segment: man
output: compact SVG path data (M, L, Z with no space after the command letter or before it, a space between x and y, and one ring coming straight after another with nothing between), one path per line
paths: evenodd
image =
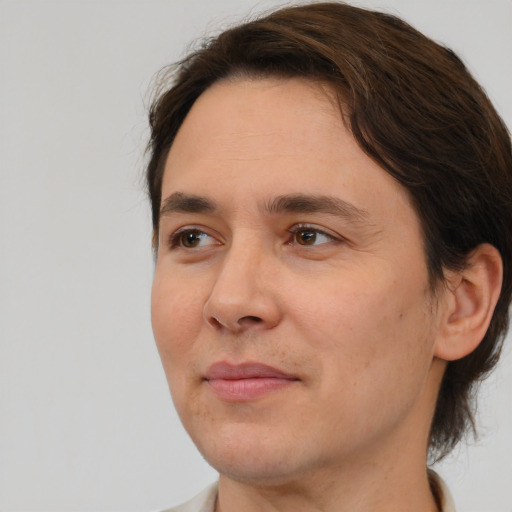
M427 469L427 459L444 457L473 425L471 396L475 385L495 365L507 324L511 292L512 160L509 134L484 93L455 55L396 18L338 3L320 3L285 9L227 31L181 62L171 88L161 91L149 114L152 132L147 176L153 212L154 244L157 257L152 300L152 318L155 337L178 413L196 446L220 475L218 484L180 510L187 511L445 511L455 510L441 479Z

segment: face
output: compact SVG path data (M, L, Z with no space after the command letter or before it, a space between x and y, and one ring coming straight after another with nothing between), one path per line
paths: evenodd
M152 298L152 322L155 336L173 399L183 424L205 458L222 474L244 481L287 481L342 465L389 457L403 443L420 444L419 451L426 452L428 426L435 398L431 369L438 316L430 292L419 223L403 188L362 152L345 126L329 88L299 80L252 80L216 83L198 99L180 129L166 161L163 183L159 246Z

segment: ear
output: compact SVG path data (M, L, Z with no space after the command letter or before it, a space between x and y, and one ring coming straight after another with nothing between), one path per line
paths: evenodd
M501 291L503 268L502 259L497 249L489 244L481 244L470 254L466 267L461 271L447 273L447 283L440 305L440 324L434 354L438 358L449 361L460 359L475 350L484 337L490 322Z

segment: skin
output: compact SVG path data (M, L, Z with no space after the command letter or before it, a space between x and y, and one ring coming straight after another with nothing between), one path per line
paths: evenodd
M221 512L283 510L362 511L437 511L427 482L426 465L428 431L446 362L435 356L443 322L454 297L443 289L434 298L430 290L419 221L403 188L361 151L344 123L328 87L300 80L240 79L214 84L198 99L180 129L167 158L163 182L159 246L152 297L152 320L154 333L174 402L185 428L207 461L220 472L218 507ZM220 361L232 364L257 361L281 370L295 379L255 399L234 401L219 397L204 377L211 365ZM345 211L291 211L275 198L300 195L343 201ZM174 194L203 197L212 209L199 208Z

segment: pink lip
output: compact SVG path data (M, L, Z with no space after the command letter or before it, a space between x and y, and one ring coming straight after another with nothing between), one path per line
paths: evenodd
M220 362L212 365L208 370L204 378L207 383L218 397L226 401L235 402L251 401L259 398L290 385L299 379L275 368L263 364L250 362L237 365L233 365L226 362Z

